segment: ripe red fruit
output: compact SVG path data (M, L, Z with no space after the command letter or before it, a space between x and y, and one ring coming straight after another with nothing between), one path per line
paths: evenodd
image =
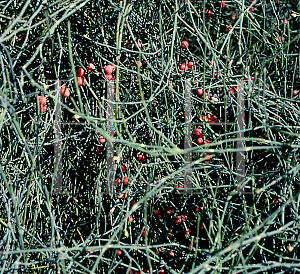
M233 88L229 88L229 94L233 94L232 95L235 93L235 89Z
M124 177L123 178L123 182L124 186L128 186L128 177L126 176Z
M160 210L154 210L153 214L155 215L159 215L160 214Z
M187 215L183 214L182 217L185 222L187 219Z
M139 42L135 41L134 47L136 48L141 47L141 42L137 41Z
M104 70L105 74L112 74L115 68L116 67L112 65L108 65L104 67Z
M70 90L64 86L62 86L61 89L61 93L65 98L66 96L66 98L70 96Z
M201 89L196 89L196 93L199 97L200 96L203 94L203 90Z
M195 206L194 209L195 212L199 212L200 210L201 209L197 206Z
M236 18L236 17L235 13L232 13L231 18L233 20L237 19Z
M182 222L182 217L179 215L175 217L174 221L177 225L178 224Z
M145 231L142 232L142 236L144 239L146 234L148 237L149 233L147 231L147 235Z
M251 12L255 9L254 8L253 6L249 8L249 12Z
M95 65L93 63L89 63L88 68L87 66L88 72L90 72L95 69Z
M180 70L188 70L188 66L184 63L182 63L179 67Z
M205 154L205 156L204 156L208 162L209 161L213 159L212 158L210 154Z
M187 63L189 64L187 65L189 68L193 68L194 67L194 63L191 61Z
M100 148L96 149L96 153L97 155L101 155L102 154L102 150L103 149Z
M228 32L232 29L232 25L227 26L225 27L225 31Z
M197 140L197 144L199 145L203 145L204 143L204 142L203 138L199 137Z
M135 61L134 64L137 68L137 64L140 68L142 66L142 62L140 61Z
M278 199L275 197L274 196L273 201L276 205L278 203Z
M168 232L167 237L172 240L173 238L173 237L170 232L169 234Z
M191 233L191 229L189 228L186 229L188 230L184 230L184 232L186 235Z
M175 256L175 253L172 251L167 252L173 257Z
M206 9L205 12L210 15L211 14L211 10L210 9Z
M205 140L205 144L209 144L210 143L209 140Z
M165 214L171 215L172 214L172 210L171 209L167 209L165 212Z
M117 178L114 183L116 184L114 185L120 185L121 183L121 179L119 178Z
M80 77L84 76L85 72L82 68L79 68L77 71L76 76L79 77Z
M99 141L102 145L103 144L106 142L106 139L102 136L99 137Z
M193 135L199 138L203 138L203 134L201 130L202 129L196 128L195 129L193 133Z
M39 96L38 99L40 112L46 112L47 106L47 98L44 96Z
M182 41L181 45L182 49L185 49L189 47L189 43L185 40L183 41Z
M200 227L200 229L205 229L203 224L201 222Z
M128 164L127 163L123 163L122 168L122 172L125 172L126 168L128 168Z
M293 96L297 96L299 94L299 90L295 89L294 91L293 89Z
M116 253L119 257L122 253L122 252L119 248Z
M138 156L138 161L142 163L144 160L145 162L145 156L141 154L139 155Z
M219 2L219 6L223 8L225 7L225 2L223 0L220 4Z
M84 84L84 77L77 77L77 82L79 86L83 86Z
M133 221L133 217L131 215L129 218L130 223L134 222Z
M106 79L109 80L113 80L113 78L112 74L106 74Z
M160 272L160 274L165 274L166 273L164 269L161 269Z

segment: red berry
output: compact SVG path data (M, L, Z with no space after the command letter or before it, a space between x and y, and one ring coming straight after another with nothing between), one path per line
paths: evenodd
M112 74L115 68L113 65L108 65L104 67L104 70L105 74Z
M201 89L196 89L196 93L199 97L200 96L203 94L203 90Z
M66 96L66 98L70 96L70 90L64 86L62 86L61 89L61 93L65 98Z
M233 88L229 88L229 94L233 94L232 95L235 93L235 89Z
M201 222L200 227L200 229L205 229L203 224Z
M172 240L173 238L173 237L170 232L169 234L168 232L167 237Z
M121 183L121 179L119 178L118 177L115 181L115 185L120 185Z
M142 66L142 62L140 61L135 61L134 64L137 68L137 64L140 68Z
M236 18L236 17L235 13L232 13L231 18L233 20L237 19Z
M189 64L187 65L189 68L193 68L194 67L194 63L191 61L187 63Z
M123 253L122 252L120 249L118 249L116 254L119 256Z
M182 217L179 215L177 216L176 217L174 220L175 223L178 224L182 222Z
M160 211L158 210L154 210L153 214L155 215L159 215L160 213Z
M293 92L293 96L297 96L299 94L299 90L294 90Z
M173 257L175 256L175 253L172 251L167 252Z
M87 66L88 72L90 72L95 69L95 65L93 63L89 63L88 68Z
M146 234L148 237L149 233L147 231L147 235L145 231L142 232L142 236L144 239Z
M142 163L144 160L145 162L145 156L141 154L139 155L138 156L138 161Z
M204 156L208 162L209 161L213 159L212 158L210 154L205 154L205 156Z
M112 74L106 74L106 79L109 80L113 80L113 78Z
M203 145L204 143L204 142L203 138L199 137L197 140L197 144L199 145Z
M160 274L165 274L166 273L164 269L161 269L160 272Z
M82 68L79 68L77 71L76 76L79 77L80 77L84 76L85 72Z
M99 137L99 141L102 145L103 144L106 142L106 139L102 136Z
M276 205L278 203L278 199L275 197L274 196L273 201Z
M222 1L223 2L219 3L219 6L223 8L225 7L225 3Z
M125 168L126 167L122 166L122 172L125 172Z
M196 137L201 138L203 138L203 134L201 130L202 129L196 128L193 133Z
M181 45L182 49L185 49L189 47L189 43L185 40L183 41L182 41Z
M130 223L134 222L133 221L133 217L131 215L129 218Z
M47 100L45 96L39 96L38 99L40 112L45 112L47 107Z
M135 42L134 47L136 48L141 47L141 42ZM138 46L137 47L137 45L138 45Z
M128 184L128 177L126 176L124 177L123 178L123 182L124 186L127 186Z
M171 215L172 214L172 210L171 209L167 209L165 212L165 214Z
M211 14L211 10L210 9L206 9L206 11L205 12L210 15Z
M205 140L205 144L209 144L209 140Z
M187 215L183 214L182 217L185 222L187 219Z
M186 234L190 234L191 233L191 229L189 228L186 229L188 230L184 230L185 235Z
M254 9L254 7L250 7L249 10L249 12L252 12Z
M181 70L188 70L188 66L184 63L182 63L179 68Z
M194 209L195 212L199 212L200 210L201 209L197 206L195 206Z
M232 25L228 25L230 26L225 27L225 31L228 32L232 29Z
M101 155L102 154L102 150L103 149L100 148L96 149L96 153L97 155Z
M77 80L78 86L83 86L84 84L84 77L77 77Z

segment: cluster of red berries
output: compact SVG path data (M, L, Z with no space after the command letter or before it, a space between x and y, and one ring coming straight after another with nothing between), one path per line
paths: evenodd
M196 141L198 145L209 144L209 142L206 138L204 141L204 137L201 129L197 128L196 127L193 133L193 134L197 139ZM205 163L207 163L213 158L209 155L211 154L205 154L205 156L204 156L206 159Z
M201 99L208 99L208 91L206 88L204 93L203 90L204 89L196 89L196 94L199 96L201 96Z
M77 82L79 86L83 86L84 84L84 77L83 77L85 74L85 70L83 68L79 68L77 71L76 75L77 77ZM89 63L88 67L87 68L88 72L90 72L95 69L95 65L93 63Z
M108 65L104 67L104 71L106 75L106 79L109 80L113 80L113 78L112 74L115 70L116 67L115 66L110 64L111 65Z
M211 10L210 9L206 9L205 11L206 15L206 19L208 22L211 18Z
M188 70L193 68L194 67L194 63L192 61L188 62L188 64L184 63L182 63L179 67L179 71L180 73L184 73L185 71L189 71Z

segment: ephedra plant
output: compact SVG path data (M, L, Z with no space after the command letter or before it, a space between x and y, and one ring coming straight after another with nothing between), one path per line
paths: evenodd
M135 1L82 1L2 1L0 21L0 149L1 153L0 178L0 273L136 273L295 273L299 271L299 103L299 8L294 1L201 1L197 0Z

